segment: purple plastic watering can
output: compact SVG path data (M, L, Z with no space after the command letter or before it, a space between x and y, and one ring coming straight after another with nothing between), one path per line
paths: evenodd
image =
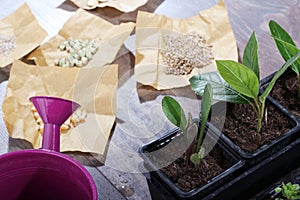
M33 103L44 123L44 129L42 145L42 149L22 150L5 154L0 156L0 199L7 200L97 200L97 193L96 186L91 176L85 168L77 161L66 155L59 152L60 134L60 127L67 119L80 105L71 101L55 97L36 96L29 99Z

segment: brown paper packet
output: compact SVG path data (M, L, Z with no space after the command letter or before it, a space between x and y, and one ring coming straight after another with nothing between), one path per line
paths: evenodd
M30 59L34 59L38 66L54 66L54 59L58 59L64 56L65 52L60 51L58 47L62 42L70 37L80 39L93 39L97 40L99 45L98 50L91 60L85 67L94 67L103 66L112 62L117 54L120 48L135 27L135 24L131 22L127 23L123 23L119 25L114 25L100 18L81 9L78 9L74 15L67 21L57 35L44 44L38 48L27 57Z
M36 131L36 123L31 112L32 104L28 99L32 96L41 95L54 96L72 100L80 104L82 109L88 112L87 117L84 122L66 132L61 134L61 151L75 151L92 152L100 154L104 153L109 136L115 120L116 106L116 93L118 81L118 65L111 65L102 67L86 68L71 68L41 67L31 66L19 61L15 61L12 66L7 88L7 92L3 104L3 114L7 129L11 137L24 139L32 143L34 148L41 148L42 135Z
M0 36L3 35L7 36L14 35L16 47L8 56L0 55L0 67L4 67L13 62L13 60L22 58L24 56L40 45L42 41L47 37L47 33L39 24L32 13L28 5L25 3L18 8L15 12L0 21Z
M94 9L98 7L102 8L105 7L110 7L114 8L123 12L131 12L135 10L139 7L145 4L149 0L98 0L70 0L79 7L85 9L89 10Z
M200 69L195 69L188 75L183 75L177 76L164 74L165 66L162 61L162 57L158 50L163 48L163 35L168 34L187 34L191 32L196 32L205 38L209 44L213 46L212 50L214 55L215 60L222 59L227 59L238 60L236 41L228 18L228 14L224 2L220 0L219 3L212 7L199 13L200 15L185 19L174 19L161 15L143 12L138 13L136 25L136 54L135 77L137 81L145 85L149 85L159 90L182 87L189 85L189 78L196 74L216 71L216 66L215 62L208 66Z

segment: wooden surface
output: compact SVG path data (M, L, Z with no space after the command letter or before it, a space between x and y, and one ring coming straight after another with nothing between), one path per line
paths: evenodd
M101 156L93 154L76 152L65 152L69 155L80 161L89 171L93 176L96 183L100 199L169 199L168 195L163 192L160 187L146 178L147 174L142 174L142 161L138 152L140 146L160 136L172 127L163 117L160 108L160 102L163 95L170 94L176 95L196 118L199 108L199 98L195 96L189 87L164 91L157 91L152 88L135 83L133 75L134 59L134 36L131 36L121 49L114 63L119 64L119 85L117 95L117 118L105 156ZM256 32L259 44L259 61L262 78L273 72L283 64L281 57L278 53L268 30L268 21L273 19L283 26L292 36L296 44L300 45L300 4L299 0L225 0L234 34L235 35L240 56L252 31ZM48 39L55 35L64 23L78 7L69 1L64 2L60 0L49 1L27 0L29 5L40 23L49 33ZM138 9L150 12L154 12L172 17L186 17L193 16L203 9L212 5L216 2L212 0L150 0L147 4ZM7 134L0 109L0 154L21 149L32 148L30 144L22 140L9 138ZM129 13L123 13L111 8L98 9L90 12L115 24L130 21L135 21L137 11ZM14 1L6 0L0 0L0 19L8 15L21 5L23 0ZM10 66L0 69L0 104L4 97Z

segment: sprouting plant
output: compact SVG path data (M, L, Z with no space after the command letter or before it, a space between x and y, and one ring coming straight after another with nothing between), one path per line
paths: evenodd
M162 108L164 113L169 120L171 122L181 130L185 139L190 136L187 134L196 135L197 132L197 144L195 150L193 150L193 143L190 147L186 152L187 160L188 162L189 160L195 165L200 165L201 160L204 156L205 150L201 147L204 135L206 123L209 115L212 103L212 87L208 84L204 87L204 92L201 104L201 115L200 128L198 132L198 127L195 122L192 121L191 113L188 113L188 118L187 120L183 109L177 101L173 98L169 96L165 96L162 101Z
M242 63L239 63L235 61L227 60L217 60L216 62L219 75L217 72L195 75L189 80L192 88L197 94L202 96L204 93L204 86L209 83L212 87L213 91L213 99L220 101L224 101L239 104L250 104L254 110L257 116L257 132L261 132L262 121L264 116L266 99L278 79L286 70L293 63L300 57L300 53L299 53L288 60L277 72L272 79L270 83L261 95L259 95L259 80L260 80L258 60L258 46L255 33L253 32L246 46L244 51Z
M277 48L285 61L289 59L293 56L300 52L300 51L296 46L293 40L286 30L283 29L279 24L274 21L270 21L269 26L270 31L273 38L276 44ZM300 98L300 59L299 59L291 65L291 69L297 74L298 84L299 85L298 90L298 98Z
M275 190L276 193L281 193L283 197L284 197L288 200L296 200L300 199L300 188L299 184L293 184L290 182L286 184L284 183L282 183L282 186L277 187ZM276 200L284 200L281 198L276 198Z

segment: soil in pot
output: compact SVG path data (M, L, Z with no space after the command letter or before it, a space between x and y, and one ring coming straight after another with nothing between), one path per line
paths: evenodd
M298 97L297 99L298 90L299 86L296 73L291 70L287 70L280 78L276 83L270 95L272 97L277 101L284 107L288 109L288 110L299 118L300 118L300 101Z
M257 133L257 119L256 114L253 109L250 105L234 104L228 104L227 107L226 117L224 116L211 116L214 118L213 121L217 121L223 117L225 119L224 126L222 132L234 142L238 146L243 150L247 152L253 152L262 146L268 143L281 135L285 133L290 129L294 127L294 125L289 118L288 118L270 103L266 103L266 113L262 124L262 128L261 133Z
M187 192L197 187L205 184L211 179L216 176L220 174L231 166L233 164L223 156L221 150L216 147L203 159L199 166L195 167L194 168L193 164L187 165L186 164L185 156L182 156L166 167L160 170L166 174L168 178L172 180L181 190Z
M214 178L235 164L237 161L230 157L228 152L224 150L224 146L220 144L215 144L216 139L211 138L211 136L206 140L204 144L204 148L211 150L202 160L199 166L194 166L191 162L187 162L188 157L184 155L186 155L183 150L186 149L186 144L183 139L183 137L181 134L173 138L171 143L164 147L162 151L152 152L151 148L150 151L151 153L149 157L152 163L155 163L155 166L161 166L159 168L162 173L175 184L178 188L184 192L188 192L194 189L202 186L206 184ZM169 160L169 158L173 158L173 160ZM178 151L181 149L183 151ZM159 145L162 143L158 143Z

